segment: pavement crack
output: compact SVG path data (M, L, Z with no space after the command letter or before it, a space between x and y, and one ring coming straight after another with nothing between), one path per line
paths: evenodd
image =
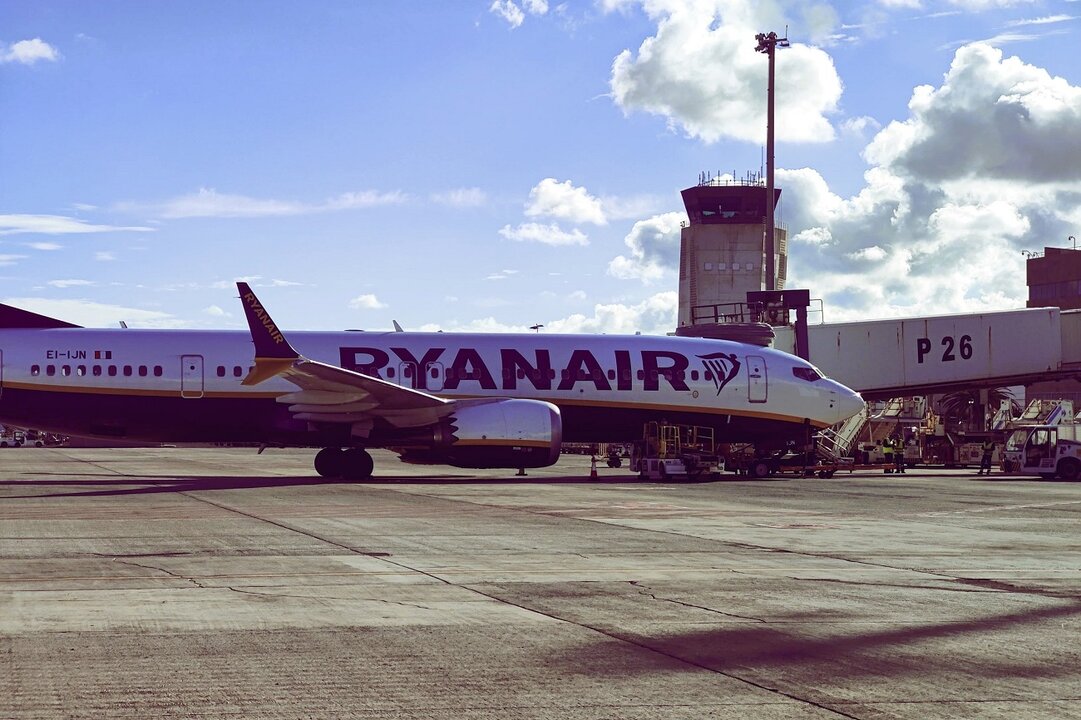
M193 577L173 572L167 569L161 567L134 562L130 560L121 559L120 557L113 557L114 561L122 564L160 572L171 577L189 582L201 589L208 589L208 586L204 585Z
M760 618L721 611L716 609L679 600L673 598L659 597L654 593L641 586L638 581L629 581L631 585L637 588L640 595L647 596L654 600L672 603L684 607L701 610L723 616L737 619L746 620L758 623L768 624L768 621Z
M907 590L931 590L944 592L961 593L986 594L998 591L990 589L961 588L955 587L915 584L911 585L899 583L891 583L845 580L834 578L810 578L785 575L786 579L798 582L814 582L866 587L891 588Z
M330 600L347 602L366 601L381 603L431 611L435 609L425 605L370 597L347 597L328 595L309 595L290 593L283 593L245 589L227 585L225 589L236 593L268 598L289 598L320 601L325 600Z

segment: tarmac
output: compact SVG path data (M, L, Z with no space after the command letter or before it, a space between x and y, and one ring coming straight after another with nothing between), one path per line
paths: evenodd
M590 480L588 456L565 456L557 465L516 478L513 471L475 471L403 465L393 454L377 452L375 480L359 484L319 479L310 468L313 451L230 448L23 449L0 450L0 719L48 718L677 718L1081 718L1081 485L953 470L758 480L733 477L697 484L653 483L605 466Z

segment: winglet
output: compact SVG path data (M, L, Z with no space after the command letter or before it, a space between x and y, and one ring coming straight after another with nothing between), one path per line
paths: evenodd
M255 385L279 374L290 367L300 357L277 327L247 283L238 281L237 285L255 348L255 364L241 383L245 385Z

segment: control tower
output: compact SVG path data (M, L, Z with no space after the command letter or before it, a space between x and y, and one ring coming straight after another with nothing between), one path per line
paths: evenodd
M766 287L765 237L767 204L766 186L756 175L737 181L703 177L698 185L681 191L690 223L681 230L678 326L682 327L713 321L720 313L716 307L746 303L748 291L763 291ZM784 290L787 261L787 229L779 226L775 229L776 267L775 289ZM774 189L775 205L780 197L781 189Z

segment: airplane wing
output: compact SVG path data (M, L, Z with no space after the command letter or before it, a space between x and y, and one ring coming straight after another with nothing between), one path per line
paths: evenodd
M366 435L374 418L382 418L399 427L412 427L430 424L451 413L455 403L430 394L391 383L378 378L303 357L289 343L246 283L237 282L255 349L255 363L241 384L251 386L279 376L298 386L299 391L279 396L276 401L289 404L289 409L297 419L318 422L352 424L354 434Z

